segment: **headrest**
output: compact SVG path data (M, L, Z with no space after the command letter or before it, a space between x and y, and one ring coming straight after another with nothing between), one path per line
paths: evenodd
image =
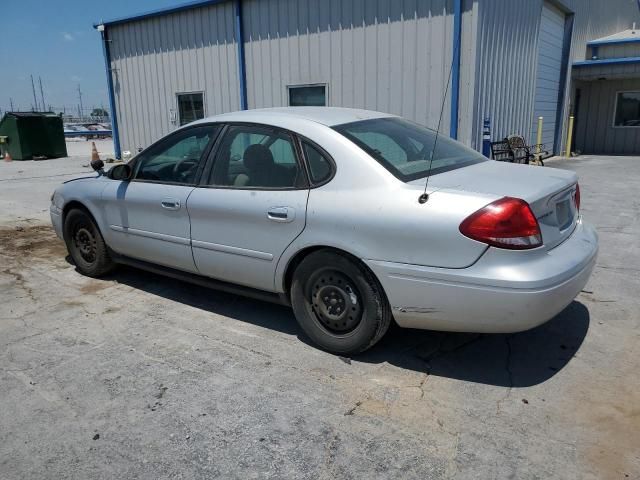
M273 156L270 150L265 146L261 144L252 144L245 151L243 157L245 167L249 170L255 170L259 168L264 168L268 169L275 164Z

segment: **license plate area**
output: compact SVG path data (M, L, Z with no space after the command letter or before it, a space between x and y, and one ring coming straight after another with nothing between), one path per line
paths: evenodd
M573 216L569 197L561 201L556 203L556 217L559 229L561 230L565 230L571 226L573 222Z

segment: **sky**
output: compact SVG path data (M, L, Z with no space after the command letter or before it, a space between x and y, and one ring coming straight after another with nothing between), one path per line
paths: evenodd
M3 112L10 109L10 99L13 100L14 110L31 110L34 103L30 75L34 77L38 102L42 101L37 77L42 77L45 104L57 111L63 108L77 112L79 84L82 92L82 102L85 109L108 105L105 67L100 35L92 26L96 22L186 3L184 0L2 0L0 12L0 108Z

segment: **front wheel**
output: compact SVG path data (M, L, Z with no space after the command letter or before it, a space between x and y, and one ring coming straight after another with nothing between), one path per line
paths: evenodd
M79 209L73 209L67 214L64 224L64 239L68 250L79 272L90 277L98 277L107 273L113 269L115 265L110 256L107 247L101 234L94 220L86 211Z
M347 355L359 353L373 346L388 330L392 317L389 305L380 285L373 275L362 265L345 255L328 250L321 250L308 255L295 270L291 287L291 301L295 315L301 327L310 338L323 349L333 353Z

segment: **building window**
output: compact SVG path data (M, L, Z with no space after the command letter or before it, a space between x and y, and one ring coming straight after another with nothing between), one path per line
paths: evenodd
M640 91L634 91L630 92L618 92L616 95L616 104L614 122L614 127L640 127Z
M178 110L179 122L180 126L184 125L193 121L204 118L204 101L202 92L196 93L181 93L177 94Z
M288 86L289 106L326 106L326 84L317 84L315 85L306 85Z

